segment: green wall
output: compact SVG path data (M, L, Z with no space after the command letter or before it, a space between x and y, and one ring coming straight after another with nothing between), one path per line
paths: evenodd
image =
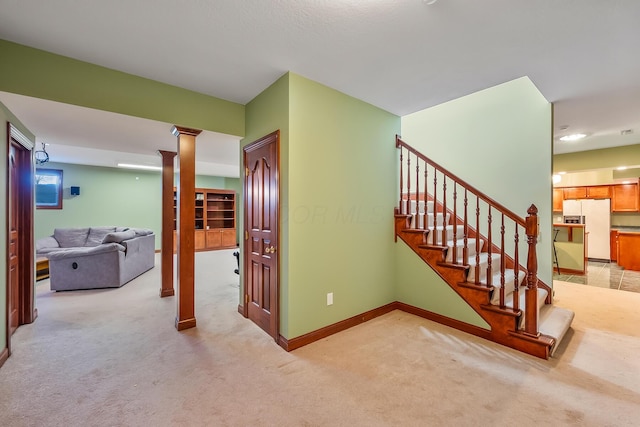
M243 147L276 130L280 130L280 168L279 172L280 194L280 214L283 219L279 232L279 245L280 315L280 334L285 337L291 337L289 330L289 275L288 268L289 248L288 241L289 235L288 222L284 220L289 202L289 80L290 73L286 73L246 105L246 122L245 137L241 142L240 152L241 166L243 161L242 152ZM242 297L244 293L244 278L241 273L240 282L239 301L242 305ZM240 206L241 214L238 218L243 218L244 206L241 201ZM244 251L240 250L242 266ZM244 239L239 239L242 248L244 244ZM242 220L240 226L243 231L244 224Z
M394 139L400 128L400 117L290 72L289 201L287 218L289 233L289 337L295 337L395 301L394 282L395 267L393 230L396 181ZM334 292L334 305L326 306L327 292Z
M558 154L553 156L553 170L555 173L560 172L584 171L593 169L612 168L623 166L640 165L640 144L585 151L572 153Z
M0 162L0 187L6 196L2 198L4 206L0 210L0 225L0 259L3 260L0 264L0 352L6 349L7 337L7 313L6 309L7 301L7 262L7 207L6 203L7 175L7 158L8 148L7 144L8 126L8 121L23 133L23 135L35 144L35 136L8 110L4 104L0 103L0 130L2 137L0 137L0 150L3 161Z
M0 67L0 90L55 101L171 123L183 126L241 136L244 134L244 109L243 105L129 74L6 41L0 39L0 56L4 64L12 65Z
M527 210L532 203L537 206L540 228L538 250L538 277L547 284L552 286L552 172L552 107L526 76L407 116L402 118L402 139L413 146L439 164L522 217L527 217Z
M51 235L55 228L66 227L105 226L111 225L147 228L153 229L156 234L156 249L160 249L161 241L161 176L159 172L139 171L125 169L57 163L47 163L45 169L63 169L63 181L64 193L62 210L35 209L35 239ZM235 189L238 179L196 175L196 187L200 188ZM80 186L80 196L69 196L69 186ZM232 187L226 187L227 181Z
M287 73L247 105L246 134L243 146L277 129L281 130L280 161L280 203L281 207L280 252L280 282L281 296L280 333L286 338L293 338L394 301L393 205L395 182L394 137L399 131L400 120L397 116L292 73ZM326 295L329 291L334 293L334 305L326 306Z

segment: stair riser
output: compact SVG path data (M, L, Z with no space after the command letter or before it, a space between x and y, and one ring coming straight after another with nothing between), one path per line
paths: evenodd
M467 264L466 260L463 260L464 248L464 241L459 241L455 246L456 250L455 251L456 255L457 263L463 264ZM476 256L476 246L475 239L467 239L467 244L468 258L470 262ZM451 241L446 244L449 248L447 253L446 262L453 262L454 246Z
M513 304L511 302L513 297L512 295L515 289L516 283L513 270L506 270L505 273L505 281L504 285L505 293L505 306L513 308ZM494 288L491 299L491 303L495 305L500 305L500 290L502 286L500 274L497 274L493 279L492 283ZM520 284L524 278L525 274L521 270L518 275L517 283Z
M470 267L469 270L468 279L471 283L475 281L475 273L476 267L479 271L479 278L480 282L486 284L487 273L492 276L496 275L500 270L500 256L497 254L492 254L491 259L491 270L489 273L488 268L489 264L486 253L483 253L480 263L477 268L475 264L476 262L475 255L469 259L469 263Z
M520 309L522 310L523 314L520 319L518 327L523 330L525 326L525 317L526 308L525 304L526 296L526 287L521 287L519 294ZM547 291L541 288L537 288L537 318L540 319L540 312L541 308L545 305L545 300L547 296Z
M423 214L425 213L425 204L423 200L416 202L415 200L411 200L409 204L410 205L409 209L409 213L412 214L420 213ZM426 206L427 207L426 212L429 213L434 213L434 201L427 201ZM402 209L401 213L406 215L406 200L402 200Z
M443 231L442 228L436 229L431 228L428 237L428 241L431 245L433 242L434 237L440 245L443 241L442 236ZM447 226L445 240L445 242L454 241L454 231L452 226ZM462 240L464 237L464 227L459 224L456 228L455 236L457 240Z
M449 222L450 216L448 213L445 219L444 214L440 213L436 214L435 220L434 219L434 214L430 213L426 215L427 219L427 228L434 228L434 220L437 221L437 227L441 227ZM421 214L412 214L411 224L413 228L421 228L421 229L425 227L424 223L425 215Z

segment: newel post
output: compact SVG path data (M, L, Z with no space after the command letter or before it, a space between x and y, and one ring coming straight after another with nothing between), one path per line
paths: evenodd
M537 292L537 254L536 250L538 231L538 216L537 218L538 209L533 203L527 211L528 215L526 219L526 230L528 246L527 269L527 288L525 292L525 333L534 336L539 336L538 327Z

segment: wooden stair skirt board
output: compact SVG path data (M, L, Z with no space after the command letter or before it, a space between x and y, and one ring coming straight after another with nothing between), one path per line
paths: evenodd
M327 326L295 338L289 339L279 335L278 344L287 351L291 351L363 323L390 312L398 310L421 317L434 322L513 348L547 360L554 347L556 340L548 336L542 335L536 338L528 336L522 332L513 329L503 334L499 334L494 331L482 328L401 302L396 301L380 307ZM559 309L567 312L569 310Z
M551 357L570 326L574 316L572 311L546 304L552 300L548 290L544 287L537 288L538 328L539 334L535 336L524 333L525 319L526 273L519 270L517 279L512 268L502 272L500 265L500 254L486 252L486 243L481 236L476 246L476 238L467 238L468 264L462 265L462 248L464 244L461 239L453 240L454 226L427 219L427 228L413 228L416 224L421 227L425 224L416 211L408 214L396 214L396 236L402 240L432 268L491 326L490 331L406 305L398 305L400 309L513 348L544 359ZM500 289L504 282L504 307L500 308ZM518 286L518 310L514 309L514 301L516 282ZM457 247L457 263L453 263L453 246ZM457 225L455 235L460 236L464 235ZM492 286L487 286L487 279L490 275ZM479 284L474 283L477 269ZM434 240L441 242L446 240L445 244L433 244ZM446 218L442 214L435 217ZM433 203L427 209L433 209ZM477 254L476 248L482 249Z

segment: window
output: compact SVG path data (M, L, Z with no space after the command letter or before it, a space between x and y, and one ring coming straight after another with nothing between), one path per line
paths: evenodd
M36 169L35 178L36 209L62 209L63 175L63 171L55 169Z

